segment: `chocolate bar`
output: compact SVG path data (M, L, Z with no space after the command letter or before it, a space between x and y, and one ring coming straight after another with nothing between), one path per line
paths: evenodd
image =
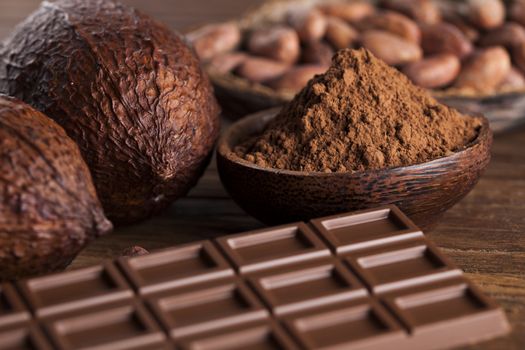
M94 267L0 285L0 349L136 349L194 349L209 350L242 349L442 349L475 343L507 334L510 328L503 311L464 276L460 270L395 206L317 219L307 223L296 223L193 243L137 257L123 258Z

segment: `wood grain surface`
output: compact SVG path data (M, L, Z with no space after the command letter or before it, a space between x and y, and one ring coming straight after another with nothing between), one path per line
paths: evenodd
M510 336L467 348L470 349L518 350L525 349L525 128L497 136L494 143L493 159L485 175L470 195L449 211L435 228L427 234L487 293L498 300L505 309L514 329ZM223 189L218 178L214 161L198 185L187 198L181 199L162 215L141 224L119 229L111 235L101 238L89 247L76 259L71 268L76 268L97 264L103 259L117 257L123 249L133 245L139 245L152 250L201 239L258 228L262 225L244 213L228 196ZM183 30L208 22L224 20L235 16L260 2L259 0L124 0L166 23L172 28ZM38 6L39 0L0 0L0 38L5 37L13 26Z

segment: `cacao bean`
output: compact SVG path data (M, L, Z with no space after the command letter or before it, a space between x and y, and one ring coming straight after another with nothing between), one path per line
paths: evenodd
M229 52L217 56L210 60L209 65L208 63L208 68L213 71L220 74L225 74L229 73L238 67L247 57L246 53L238 52Z
M251 34L247 44L248 49L251 53L286 63L292 63L296 62L300 54L300 42L298 34L294 29L284 26L278 26L273 28L266 28L257 30Z
M511 68L511 60L507 51L501 46L483 49L475 53L464 65L454 85L456 87L462 89L468 89L476 92L485 93L491 93L500 85L510 72Z
M502 82L498 87L498 91L510 91L525 90L525 77L516 67L512 67L508 74Z
M412 63L405 66L402 71L407 75L409 79L417 85L422 87L431 89L443 87L448 85L454 81L460 72L461 66L460 60L454 55L450 54L441 54L435 56L429 57L417 62Z
M472 44L459 29L452 25L447 23L438 23L440 24L428 25L421 25L422 33L422 46L425 54L430 55L445 53L450 53L462 58L463 58L471 54L473 50Z
M235 70L236 74L253 82L260 83L274 79L282 75L290 69L290 65L283 62L259 57L255 57L247 57Z
M327 23L325 15L320 10L313 8L315 9L298 9L293 11L288 14L288 22L297 32L300 38L303 42L307 42L320 40L325 35Z
M356 26L360 31L376 30L382 30L390 32L399 36L413 43L419 44L421 39L421 33L417 24L409 18L403 15L390 11L368 17L359 22Z
M318 8L327 15L337 17L351 23L357 22L375 13L375 8L372 4L365 1L353 1L355 2L341 3L335 3L322 5Z
M351 26L344 21L339 18L335 17L329 17L327 20L327 26L326 37L327 41L331 43L336 49L341 49L350 48L356 42L359 37L359 33Z
M387 8L404 14L420 23L429 24L435 24L441 22L441 14L440 9L436 6L434 2L430 0L383 0L380 4Z
M291 69L280 77L272 81L268 82L268 86L276 90L282 91L293 92L298 92L307 85L308 81L314 77L315 75L324 73L329 67L328 65L304 65L300 66L297 66Z
M301 62L306 63L315 64L330 65L333 56L335 52L329 44L319 41L311 42L305 45L302 52L301 58Z
M510 49L519 44L525 42L525 28L520 25L519 23L509 22L501 27L490 32L485 35L479 40L479 44L486 47L489 46L503 46Z
M199 58L205 61L214 57L219 54L234 50L240 44L241 38L241 33L239 27L234 23L224 23L220 24L212 24L204 27L197 31L191 33L187 35L187 39L192 43Z
M361 41L362 45L373 53L374 55L383 60L390 65L401 65L420 60L422 57L422 51L419 46L400 37L385 31L371 30L362 34Z
M504 23L506 15L505 6L501 0L468 0L467 5L467 13L468 17L473 24L482 29L492 29L500 26Z

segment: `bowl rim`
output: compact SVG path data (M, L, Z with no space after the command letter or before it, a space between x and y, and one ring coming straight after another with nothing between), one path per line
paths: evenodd
M234 152L230 141L235 131L239 130L244 131L246 127L266 118L265 125L276 116L283 107L275 107L248 115L236 121L227 128L220 137L217 146L217 155L229 161L244 167L250 168L254 170L275 174L294 176L311 177L327 177L358 176L364 174L388 172L396 172L426 167L441 163L448 160L452 160L470 151L474 148L492 139L492 132L488 119L484 116L480 114L472 115L467 116L481 120L481 126L475 139L470 142L462 149L450 155L430 160L431 161L404 166L392 167L351 172L334 172L328 173L316 171L303 171L262 167L241 158Z

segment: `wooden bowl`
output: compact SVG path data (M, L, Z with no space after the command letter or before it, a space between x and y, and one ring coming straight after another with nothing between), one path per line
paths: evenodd
M464 113L472 115L482 113L489 119L492 131L499 132L517 127L525 124L525 91L503 91L493 94L485 95L475 94L471 91L449 90L433 91L434 96L441 102L458 109ZM231 73L223 74L215 72L209 68L207 70L215 89L216 94L226 116L232 120L236 120L250 114L279 106L291 100L296 93L292 91L276 91L262 84L254 83ZM273 23L283 22L286 14L290 9L298 7L312 7L320 3L333 2L345 2L349 0L267 0L260 6L243 15L237 22L243 31L249 31L254 28L267 26Z
M371 208L388 204L395 204L421 227L428 227L437 220L445 212L470 192L489 163L492 140L492 134L487 119L481 116L477 117L482 121L482 126L476 139L463 150L452 155L424 163L410 166L349 173L329 173L292 171L263 168L242 159L233 152L233 148L248 137L261 132L270 120L276 116L278 109L272 109L254 114L236 122L221 136L217 150L217 163L221 181L236 203L248 213L266 224L271 225L307 220L317 217L326 216L348 211Z

